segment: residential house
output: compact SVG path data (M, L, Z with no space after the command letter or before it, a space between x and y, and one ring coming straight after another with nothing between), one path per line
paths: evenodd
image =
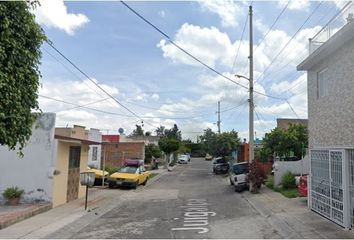
M145 159L145 141L134 141L120 142L121 139L119 135L102 135L102 144L101 163L101 167L108 166L114 166L118 167L124 164L125 159Z
M290 124L300 124L306 127L308 126L308 120L306 119L297 119L281 118L277 118L277 128L279 128L283 130L288 130Z
M153 144L157 146L160 139L160 136L130 136L120 135L121 142L139 142L143 141L145 144L146 145Z
M89 140L101 143L97 145L91 145L88 154L88 165L93 167L98 168L101 166L101 149L102 135L99 129L90 128L88 135L88 140Z
M55 113L43 113L34 125L32 131L32 135L26 147L23 149L24 157L20 158L16 151L11 151L5 146L0 146L0 169L2 169L0 176L0 192L2 192L8 187L17 186L25 190L22 202L51 202L54 207L84 196L86 190L79 184L79 173L87 170L87 161L89 145L98 143L87 139L88 133L84 127L76 126L73 128L59 128L55 129ZM5 201L0 194L0 202Z
M315 36L310 41L310 54L304 61L297 66L297 70L307 71L308 85L308 119L310 160L309 207L313 210L346 228L353 228L354 222L354 120L354 21L344 21L346 16L353 16L349 3L347 8ZM339 23L345 26L338 28Z

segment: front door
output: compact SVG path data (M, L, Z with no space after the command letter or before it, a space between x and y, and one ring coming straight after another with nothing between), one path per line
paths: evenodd
M69 202L78 198L78 194L80 178L80 163L81 147L79 146L70 146L69 155L68 177L67 188L67 202Z

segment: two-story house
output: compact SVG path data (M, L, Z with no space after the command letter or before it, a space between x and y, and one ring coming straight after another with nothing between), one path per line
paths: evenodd
M310 55L296 67L300 71L307 71L308 85L308 121L310 162L309 191L309 208L348 229L354 227L354 101L354 23L351 19L352 14L349 6L336 18L322 29L314 38L310 39Z

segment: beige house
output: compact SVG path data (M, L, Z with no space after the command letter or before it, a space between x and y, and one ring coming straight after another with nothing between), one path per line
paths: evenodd
M53 182L53 196L52 201L54 207L84 196L85 194L85 187L80 185L80 172L83 172L87 170L88 162L89 145L96 145L100 143L88 140L89 131L82 126L74 125L74 128L55 128L55 139L57 140L56 163L56 170L57 174L54 175Z

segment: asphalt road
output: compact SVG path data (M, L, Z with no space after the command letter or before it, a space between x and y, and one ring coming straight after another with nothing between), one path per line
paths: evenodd
M211 163L202 159L192 159L191 163L177 166L171 173L166 174L150 185L145 187L141 186L136 190L126 191L120 201L104 214L85 219L80 219L48 237L53 238L164 238L266 238L277 238L281 237L248 202L244 196L249 193L235 193L229 182L227 177L220 175L214 175L211 171Z

